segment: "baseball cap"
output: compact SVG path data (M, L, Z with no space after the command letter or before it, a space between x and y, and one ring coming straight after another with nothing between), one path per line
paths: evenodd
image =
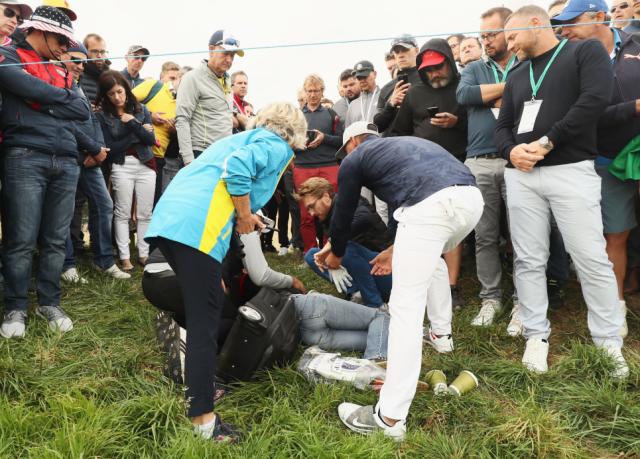
M426 67L438 65L442 63L445 59L445 56L443 54L433 50L427 50L422 56L422 61L419 66L419 70L420 70Z
M32 8L28 4L15 0L10 0L0 2L4 5L9 5L13 6L18 7L20 11L20 15L23 20L27 20L33 13Z
M68 48L67 52L78 52L83 54L87 57L89 55L88 51L85 46L81 43L76 43L76 45Z
M400 36L393 39L390 50L393 51L397 47L402 47L406 49L410 49L418 47L418 44L415 38L411 35L407 34L404 34Z
M336 159L341 160L345 158L347 154L345 148L348 142L354 137L364 134L371 134L379 137L378 127L374 124L366 121L357 121L348 126L345 130L343 136L343 144L339 150L335 154Z
M64 0L43 0L43 6L49 6L54 7L61 10L69 17L71 21L77 20L77 14L72 10L70 5L68 1ZM5 3L7 2L2 2Z
M209 41L209 46L220 46L227 51L233 51L241 57L245 56L244 55L244 51L240 48L240 44L238 40L229 32L224 30L218 30L214 32Z
M552 24L555 24L573 20L582 14L588 12L608 12L609 8L604 0L570 0L560 14L551 19Z
M136 54L134 53L142 52L143 57L143 61L147 61L146 60L150 54L149 50L143 46L141 45L134 45L130 46L127 52L127 56L130 56Z
M352 75L356 77L367 77L370 73L374 71L374 66L370 61L365 60L357 62L355 66Z

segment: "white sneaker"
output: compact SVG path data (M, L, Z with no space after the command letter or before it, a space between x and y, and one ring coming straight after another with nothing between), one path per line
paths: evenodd
M25 336L25 325L27 314L26 312L18 310L16 310L5 312L3 322L0 328L0 336L7 338L14 338L16 337L21 338Z
M388 426L382 419L374 406L370 405L366 406L361 406L353 403L343 402L338 407L338 414L342 422L351 430L364 435L369 435L377 431L382 430L385 435L397 441L403 441L406 433L406 424L404 420L399 421L393 426Z
M487 326L492 324L495 316L501 309L501 304L499 300L491 299L484 299L480 310L476 317L471 321L471 325L476 326Z
M609 347L607 346L602 348L606 353L613 361L615 365L615 369L611 373L612 378L617 379L623 379L629 376L629 369L627 364L621 352L621 348L617 347Z
M103 270L102 271L109 276L115 279L130 279L131 275L130 274L123 271L114 263L111 267Z
M628 328L626 316L627 314L627 309L625 300L619 300L619 305L622 310L623 314L623 324L620 330L620 335L623 339L627 337L628 333Z
M526 343L526 348L522 358L522 363L531 371L538 373L544 373L548 371L548 365L547 360L549 345L547 341L539 338L529 338Z
M280 256L285 256L289 254L289 250L288 247L281 247L279 250L277 255Z
M80 276L76 268L77 267L71 267L62 273L61 278L62 280L70 283L74 283L87 284L88 282L86 279Z
M523 331L523 326L522 322L520 318L520 307L518 303L514 302L513 307L511 313L511 318L510 322L507 327L507 332L509 336L516 337L522 335Z
M57 306L38 306L35 311L37 315L47 320L51 330L56 332L58 331L64 333L73 329L73 324L71 320L61 308Z
M434 334L429 327L428 333L424 334L423 339L424 343L431 345L439 353L448 353L454 351L454 346L452 336L451 334L439 336Z

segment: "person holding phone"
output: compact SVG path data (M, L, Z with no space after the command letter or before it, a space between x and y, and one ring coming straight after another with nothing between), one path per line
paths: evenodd
M303 86L306 97L306 102L302 109L308 124L306 149L297 151L294 163L293 179L296 190L307 180L312 177L320 177L327 180L337 189L338 164L335 155L342 143L343 122L333 109L324 107L321 103L324 93L325 85L323 80L318 75L312 74L305 78ZM300 204L300 230L305 252L312 248L323 244L322 237L317 234L314 219L304 205Z
M456 93L460 78L451 49L445 39L430 39L421 49L415 60L421 82L413 85L406 94L387 136L415 136L434 142L447 150L461 162L465 160L467 143L467 110L456 100ZM457 285L461 265L462 249L460 245L444 255L448 267L454 307L458 308L463 305Z
M420 77L417 70L416 63L416 57L419 51L416 39L410 35L402 35L392 40L390 53L394 56L395 62L398 70L396 79L392 80L382 87L378 101L376 113L373 119L379 130L384 136L396 117L398 110L411 86L420 83Z

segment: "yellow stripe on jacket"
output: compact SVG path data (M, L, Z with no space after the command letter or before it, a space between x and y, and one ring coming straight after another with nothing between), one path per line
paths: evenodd
M201 240L199 246L199 250L208 254L214 247L223 230L228 226L231 220L231 229L233 228L232 215L235 210L232 199L227 190L226 185L221 179L214 190L209 206ZM228 236L229 229L222 236L223 238Z

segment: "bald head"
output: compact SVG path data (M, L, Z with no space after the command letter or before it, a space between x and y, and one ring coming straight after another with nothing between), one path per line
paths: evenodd
M542 8L535 5L528 5L519 9L509 16L505 24L505 37L507 41L508 50L516 55L519 61L526 60L539 55L547 51L557 45L558 41L551 27L550 19L546 11Z

